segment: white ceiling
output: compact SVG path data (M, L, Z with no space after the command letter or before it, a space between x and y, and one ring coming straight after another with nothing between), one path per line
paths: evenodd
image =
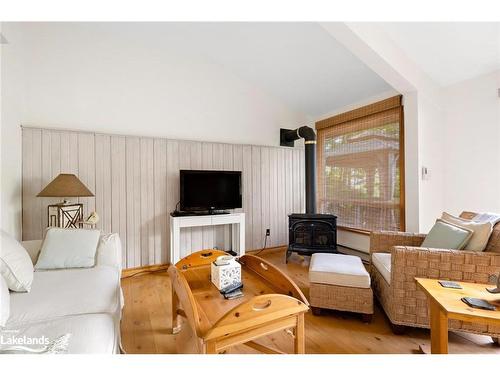
M129 38L144 40L144 35L161 36L155 39L158 48L167 46L185 50L223 66L227 70L263 89L279 98L293 109L314 119L334 110L392 90L390 86L322 28L318 23L195 23L115 24L117 28L123 30L121 25L125 26L129 32L135 30Z
M437 83L442 86L447 86L455 83L500 69L500 23L454 22L439 22L435 23L425 22L410 22L406 23L377 23L403 52L418 65Z
M124 43L136 43L144 47L145 53L154 53L157 49L170 53L187 53L191 56L218 64L231 73L257 86L280 99L292 109L314 119L342 108L394 90L317 23L290 22L286 23L171 23L161 22L157 23L85 23L85 27L74 30L76 24L69 23L55 24L70 38L71 31L95 35L96 43L108 33L117 33ZM485 73L500 69L500 23L376 23L388 36L401 49L437 83L444 86ZM34 24L39 30L44 24Z

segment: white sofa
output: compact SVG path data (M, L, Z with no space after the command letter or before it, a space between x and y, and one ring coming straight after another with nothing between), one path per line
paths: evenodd
M71 335L67 352L71 354L90 353L120 353L120 327L121 311L124 303L120 284L121 270L121 244L118 234L101 235L96 255L96 263L94 267L41 271L35 271L30 292L10 292L10 315L4 328L0 330L4 343L11 336L36 338L43 336L51 340L68 333ZM42 241L22 241L23 247L27 250L34 264L38 257Z

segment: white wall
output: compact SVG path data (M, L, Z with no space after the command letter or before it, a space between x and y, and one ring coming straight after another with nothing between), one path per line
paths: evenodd
M23 37L19 30L11 28L9 24L2 22L2 33L9 44L1 44L1 148L1 228L20 239L21 235L21 131L20 125L25 108L24 94L25 90L24 81L24 71L22 61L25 61L21 44Z
M444 175L445 185L444 206L446 210L452 213L459 213L464 210L500 212L500 197L499 193L500 183L500 99L497 91L500 87L500 70L447 87L444 91L445 114L444 157L445 166Z
M2 151L3 147L2 143L2 120L1 116L2 112L2 95L1 97L2 89L2 56L3 46L2 48L3 41L3 37L1 33L2 31L2 22L0 22L0 166L3 166L2 161L3 160L2 155ZM2 175L3 167L1 172L0 170L0 191L3 191L2 186L3 177ZM0 197L0 212L2 212L3 204L3 193ZM2 228L3 216L4 215L0 214L0 228Z
M171 138L265 145L279 145L279 127L291 127L302 123L305 117L292 111L277 99L233 75L228 70L197 55L195 51L162 42L161 36L156 33L154 28L131 28L126 25L82 23L61 24L48 23L17 26L22 28L27 38L28 62L26 70L26 112L23 118L24 123L40 126L65 127L133 135L167 136Z
M180 139L279 146L279 127L293 128L306 123L306 117L288 108L278 99L240 79L219 65L202 59L193 51L183 50L161 43L161 35L152 34L151 29L128 32L119 24L74 24L66 23L38 24L4 23L2 32L9 41L3 52L2 61L2 147L2 205L7 208L1 212L6 229L19 236L20 232L21 194L21 139L20 124L54 128L75 129L117 134L156 136Z
M420 180L419 187L419 220L418 231L422 233L426 233L431 229L435 222L436 218L440 217L444 207L444 199L445 191L443 178L445 167L443 159L444 153L444 147L447 142L444 136L444 112L440 103L436 103L433 99L419 93L417 98L418 102L418 163L419 169L417 178ZM427 179L422 179L421 171L422 167L426 167L430 173Z

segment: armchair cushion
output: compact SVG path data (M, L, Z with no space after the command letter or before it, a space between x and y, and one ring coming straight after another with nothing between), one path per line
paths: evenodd
M111 233L107 234L101 234L95 257L95 265L98 266L104 265L113 267L121 270L122 266L122 262L121 241L119 235L116 233ZM36 264L42 245L42 240L31 240L29 241L23 241L21 245L25 248L32 260L33 264Z
M500 253L500 223L496 223L494 226L485 250L487 252ZM466 211L465 211L460 214L460 218L468 219L472 219L477 216L477 213Z
M441 218L445 221L474 231L473 232L472 236L467 244L464 249L472 251L482 251L485 249L493 229L493 226L491 222L475 222L471 220L465 219L451 215L445 212L444 211Z
M453 249L462 249L466 246L473 234L473 231L467 228L463 227L438 219L421 245L423 247Z
M118 233L111 233L109 234L102 234L99 240L96 255L96 266L109 266L121 270L122 266L122 261L121 242Z
M0 327L4 327L7 320L8 320L10 313L10 295L9 290L7 286L7 284L2 275L0 273Z
M373 266L377 269L388 284L390 285L391 281L391 258L392 258L390 253L373 253L372 256L372 262Z
M33 273L34 275L33 265L27 252L17 240L2 230L0 230L0 276L3 276L9 289L13 291L24 292L29 292L33 281Z

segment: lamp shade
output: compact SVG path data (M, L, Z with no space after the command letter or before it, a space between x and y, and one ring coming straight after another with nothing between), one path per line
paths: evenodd
M38 193L37 197L90 197L95 195L73 174L59 174L56 178L51 181L40 193Z

